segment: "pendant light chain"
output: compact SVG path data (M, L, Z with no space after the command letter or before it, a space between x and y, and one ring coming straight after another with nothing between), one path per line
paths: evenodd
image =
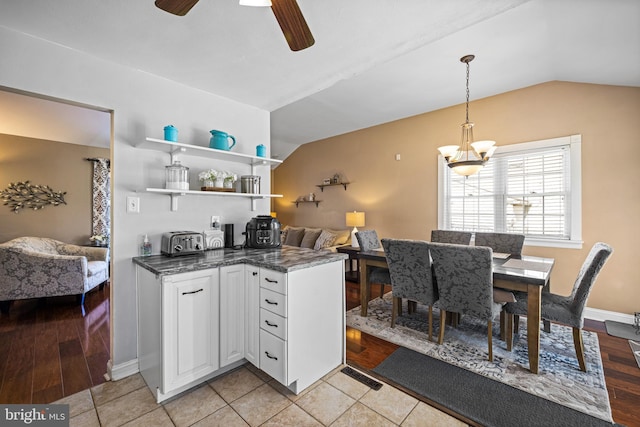
M466 123L469 123L469 100L470 96L469 85L470 67L469 62L466 62Z

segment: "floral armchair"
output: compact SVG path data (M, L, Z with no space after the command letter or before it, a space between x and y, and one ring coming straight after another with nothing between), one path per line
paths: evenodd
M15 300L55 296L74 295L80 296L83 305L85 293L107 281L109 277L108 248L88 247L64 243L50 238L30 237L20 237L4 243L0 244L0 308L4 312L8 312L10 302Z

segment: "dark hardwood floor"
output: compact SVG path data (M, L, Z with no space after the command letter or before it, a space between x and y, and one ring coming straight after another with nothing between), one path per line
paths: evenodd
M640 427L640 370L631 351L628 340L608 335L603 322L585 320L585 330L595 331L598 335L605 377L614 421L629 427ZM347 359L348 363L366 370L371 370L395 350L398 346L351 328L347 328ZM347 310L360 305L359 285L355 283L347 282L346 287ZM377 297L378 293L374 292L373 298ZM390 291L389 287L384 291Z
M11 306L8 314L0 314L0 403L49 403L104 382L110 350L109 304L109 285L100 289L96 288L85 296L85 315L75 296L15 301Z
M82 317L82 312L74 297L63 297L34 300L18 301L12 305L9 315L0 314L0 403L48 403L99 384L105 381L106 365L109 358L109 285L100 290L96 289L87 295L85 303L86 316ZM626 339L616 338L607 334L603 323L586 320L585 329L598 333L606 380L614 421L629 427L640 426L640 372ZM373 369L399 346L347 327L347 358L349 363L366 370ZM359 288L356 283L346 282L347 310L359 305Z

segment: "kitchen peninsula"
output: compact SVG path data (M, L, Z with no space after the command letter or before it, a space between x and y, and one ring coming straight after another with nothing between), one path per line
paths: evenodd
M156 255L135 258L138 295L138 363L141 374L159 402L249 361L297 394L345 361L345 324L344 261L347 255L286 246L280 249L218 249L194 255L171 257Z

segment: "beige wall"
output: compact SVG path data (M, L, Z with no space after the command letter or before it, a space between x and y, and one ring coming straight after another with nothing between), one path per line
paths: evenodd
M4 242L16 237L25 236L49 237L70 243L86 244L91 234L91 197L92 163L83 159L96 157L109 158L109 149L86 146L0 134L0 189L5 190L11 182L28 181L32 184L48 185L55 191L66 191L65 200L67 204L58 206L47 205L44 209L36 211L23 209L15 215L7 206L0 205L0 242Z
M523 253L556 258L556 263L552 277L552 291L568 295L583 261L592 245L598 241L608 242L614 249L614 254L602 272L588 302L589 307L629 314L640 309L640 274L636 264L640 227L637 216L640 211L640 169L632 162L640 157L637 123L640 113L640 88L636 88L557 82L551 82L471 102L470 119L476 123L474 130L476 140L492 139L503 145L576 134L582 134L583 237L584 245L582 250L526 246ZM430 230L437 227L437 146L460 142L460 124L464 121L464 104L303 145L290 156L273 173L274 192L285 196L274 200L273 207L283 224L345 228L345 211L356 210L366 212L366 229L376 229L381 237L428 239ZM316 185L337 172L351 183L346 191L340 187L328 187L322 193ZM321 201L318 208L311 204L296 205L290 202L313 191ZM401 155L401 161L394 160L396 153Z

